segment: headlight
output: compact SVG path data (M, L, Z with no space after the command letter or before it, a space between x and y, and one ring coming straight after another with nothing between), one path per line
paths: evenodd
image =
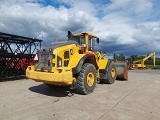
M49 52L53 51L51 50L53 49L49 48Z

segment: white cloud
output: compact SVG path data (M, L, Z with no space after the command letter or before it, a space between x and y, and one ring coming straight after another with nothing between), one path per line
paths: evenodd
M46 45L55 39L55 38L59 38L65 40L66 35L68 30L71 30L73 33L86 31L94 33L101 39L101 43L99 47L106 51L110 53L121 52L128 55L134 53L134 51L145 54L149 52L154 51L159 52L160 32L160 20L154 18L153 20L149 16L154 12L152 0L122 0L124 1L117 0L113 0L108 4L96 4L99 2L92 0L87 0L83 1L75 0L56 0L60 3L60 7L55 7L50 5L46 6L42 5L43 0L10 0L6 2L5 0L0 0L0 31L10 33L27 36L30 37L43 38ZM65 5L71 6L66 9ZM150 22L146 19L150 18ZM103 15L97 18L101 14Z
M106 6L108 7L104 10L124 10L125 12L134 13L138 15L141 14L147 14L152 8L153 7L152 0L122 0L124 1L116 0L111 0L111 4Z
M93 3L92 3L88 0L83 0L83 2L79 0L59 0L60 2L70 5L73 11L76 10L74 11L81 10L82 10L88 13L89 15L91 12L95 12L96 10Z

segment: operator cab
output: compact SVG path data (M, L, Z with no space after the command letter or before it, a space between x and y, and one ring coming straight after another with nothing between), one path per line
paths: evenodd
M72 40L78 42L80 46L81 47L83 52L92 51L94 51L95 41L98 43L99 43L99 38L94 35L89 33L85 33L75 34L73 35L69 30L68 33L68 40Z

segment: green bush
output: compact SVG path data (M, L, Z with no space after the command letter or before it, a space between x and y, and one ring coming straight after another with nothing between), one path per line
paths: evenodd
M160 69L160 66L155 66L157 67L153 67L153 69Z

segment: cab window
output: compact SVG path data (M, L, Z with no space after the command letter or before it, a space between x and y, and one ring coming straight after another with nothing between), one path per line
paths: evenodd
M84 36L75 36L74 35L73 40L78 42L80 44L85 44L85 40Z
M90 36L89 39L88 48L91 52L93 49L93 40L94 38Z

